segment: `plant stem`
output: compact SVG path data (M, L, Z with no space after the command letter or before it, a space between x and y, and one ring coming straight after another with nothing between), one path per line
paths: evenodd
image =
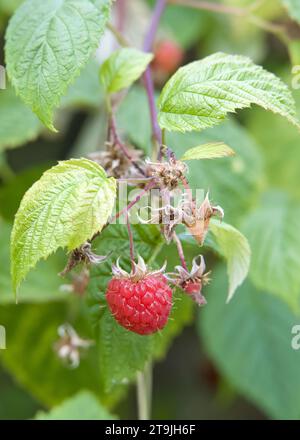
M184 254L182 244L176 232L174 232L173 235L173 239L177 247L178 253L181 263L182 267L187 270L188 270Z
M134 268L135 253L134 250L134 244L132 231L129 219L128 212L126 216L127 218L127 227L129 240L130 250L130 254L132 269Z
M109 130L112 134L113 140L118 146L121 149L125 156L141 174L145 176L145 172L144 171L137 162L134 161L126 146L121 140L117 132L116 123L115 117L112 112L110 115Z
M156 182L153 180L151 180L140 193L136 196L134 200L130 202L127 206L116 214L110 221L110 223L111 223L117 219L122 215L126 213L137 203L138 203L141 198L150 190L156 186Z
M197 9L205 10L218 13L242 16L246 15L248 11L244 8L235 7L233 6L229 6L217 3L213 3L208 1L188 0L168 0L168 4L175 4L189 7Z
M152 388L152 366L150 362L145 368L144 372L137 372L137 390L138 412L138 420L149 420L151 416Z

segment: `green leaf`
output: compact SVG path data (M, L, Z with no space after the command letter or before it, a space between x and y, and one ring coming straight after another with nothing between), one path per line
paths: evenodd
M101 405L95 395L86 391L82 391L77 394L66 400L60 405L54 408L48 413L41 411L38 412L35 417L36 420L113 420L117 418L111 415L103 405Z
M250 263L250 255L251 253L248 241L243 234L233 227L223 222L222 223L212 219L210 223L210 228L215 244L214 248L227 260L227 270L229 281L229 288L227 302L231 300L236 290L244 281L248 274Z
M229 160L225 158L214 161L193 161L189 162L189 173L188 177L190 185L193 191L203 189L204 192L209 191L211 197L215 205L221 205L225 212L225 218L226 222L235 225L239 225L239 221L245 216L253 204L255 202L264 178L261 159L258 146L249 134L240 124L233 120L228 120L221 125L208 130L200 134L195 132L182 134L173 132L167 134L167 143L175 152L177 157L181 157L186 151L185 145L197 145L197 144L217 141L224 142L232 147L237 155Z
M9 24L6 35L6 61L8 75L18 94L23 100L38 116L49 129L55 131L53 124L53 111L59 104L61 98L66 92L68 87L78 75L98 46L108 18L110 2L106 0L95 2L87 0L28 0L21 5L12 18Z
M191 160L212 159L225 157L232 156L235 154L231 148L225 144L221 142L212 142L195 147L188 150L183 155L179 160L186 161Z
M0 118L1 122L0 129L0 150L3 150L7 148L17 147L34 139L38 136L42 129L42 125L38 119L15 94L11 87L5 90L1 90L0 97Z
M293 350L291 346L292 334L292 328L299 320L283 302L262 291L256 290L248 280L239 290L238 294L229 305L225 305L226 287L226 276L224 272L219 272L214 274L213 280L208 290L209 305L199 312L199 328L204 343L210 356L218 368L238 391L265 411L271 418L298 419L300 415L300 351Z
M112 93L117 92L132 85L143 73L153 58L152 54L142 52L136 49L130 48L123 48L114 52L103 64L100 70L100 78L107 92Z
M15 291L30 269L42 258L46 258L60 247L66 247L70 250L74 249L82 244L96 233L101 230L111 213L114 205L116 189L116 181L112 178L107 178L104 170L96 163L86 159L73 159L60 163L43 174L40 180L28 190L23 199L15 219L12 235L11 254L13 287Z
M159 100L159 121L161 128L182 132L194 130L200 131L206 128L211 127L221 122L229 112L248 107L252 104L256 104L266 109L283 116L299 128L300 124L297 119L294 101L291 93L288 88L279 78L256 65L247 57L217 53L198 61L193 62L179 69L164 87Z
M283 5L286 7L290 15L293 19L299 23L300 23L300 4L298 0L282 0Z
M274 191L265 194L260 205L245 221L243 231L249 240L252 251L252 258L250 272L251 278L257 287L279 296L289 304L298 312L300 311L300 255L299 251L300 247L299 222L300 210L300 206L299 202L294 202L287 194Z

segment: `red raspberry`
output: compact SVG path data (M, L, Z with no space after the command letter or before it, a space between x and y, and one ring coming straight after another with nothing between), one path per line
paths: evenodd
M178 67L183 61L184 53L181 47L175 42L171 40L164 40L159 43L155 49L155 57L153 61L153 69L161 71L167 74L172 74Z
M107 287L106 296L107 301L112 314L119 324L129 330L142 335L154 333L161 329L166 325L172 306L172 291L168 284L167 279L159 272L148 272L144 270L140 271L137 264L135 270L129 275L117 266L113 266L113 271L116 275L112 278Z

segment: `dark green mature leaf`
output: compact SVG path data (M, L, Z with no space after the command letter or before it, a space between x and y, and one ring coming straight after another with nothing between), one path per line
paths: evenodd
M159 99L159 123L162 128L172 131L181 131L202 130L220 123L229 112L248 107L252 104L256 104L266 109L283 116L296 126L300 127L300 123L297 119L295 104L291 93L288 88L279 78L256 65L247 57L217 53L198 61L193 62L179 69L168 82L165 86Z
M152 336L140 336L123 328L114 320L106 306L105 295L106 286L111 276L111 265L120 255L122 265L130 271L129 256L129 248L127 230L125 225L113 225L103 231L96 244L96 251L100 254L112 252L111 258L106 262L93 269L89 292L91 313L97 329L102 378L107 393L119 384L128 383L134 379L137 371L141 371L149 359L163 357L175 336L191 321L193 304L190 298L186 297L180 292L174 294L174 306L169 322L162 332ZM150 267L156 267L156 254L162 249L163 241L157 228L152 225L145 226L137 225L133 227L135 247L136 251L148 262ZM166 258L165 248L162 253L162 258Z
M107 0L58 0L27 0L17 11L11 20L6 33L6 55L7 71L10 79L17 92L23 100L38 116L49 129L54 130L53 121L53 109L59 105L61 97L65 94L68 87L78 75L98 46L100 38L104 31L109 12L111 2Z
M36 138L42 130L42 125L38 119L15 94L11 87L5 90L1 90L0 97L0 150L3 150L7 148L17 147Z
M18 209L25 192L37 181L46 170L50 168L53 163L45 163L39 166L30 168L17 174L9 179L5 184L0 187L0 216L4 219L9 222L13 222L16 213Z
M208 305L199 314L199 329L204 343L210 355L220 370L236 389L264 410L273 418L296 419L300 418L300 351L293 350L291 346L292 334L292 327L298 323L298 317L281 301L261 291L256 290L248 281L239 290L239 294L227 305L225 304L226 290L226 276L224 272L214 273L214 278L208 290Z
M39 411L35 417L36 420L113 420L117 418L111 415L107 410L91 392L82 391L77 394L66 400L58 406L53 408L50 412L46 413L41 411Z
M267 182L268 186L281 188L300 199L300 182L299 163L300 159L299 136L299 132L295 127L291 127L286 120L263 111L259 108L250 110L247 116L246 122L249 130L257 142L260 149L260 153L264 158ZM298 112L300 109L300 95L298 91L295 91L294 95L297 103Z
M250 272L251 279L259 288L278 295L294 308L298 313L300 310L300 274L299 270L300 264L300 239L299 230L300 206L299 202L294 202L287 194L274 191L265 194L259 207L246 218L243 228L242 228L249 240L252 252L252 256Z
M7 350L1 351L1 363L15 378L18 382L41 402L47 406L52 406L60 403L82 389L90 390L99 396L104 396L99 376L100 365L98 360L96 347L91 347L77 369L72 369L65 367L54 351L53 346L59 338L57 332L58 327L66 322L71 323L80 336L90 340L91 336L89 327L83 317L75 320L70 316L70 306L65 303L47 303L49 304L13 305L1 305L0 312L0 321L7 331ZM73 310L80 308L80 304L73 304Z
M153 58L152 54L147 53L131 48L123 48L114 52L102 65L100 71L100 78L107 93L114 93L130 86L142 75Z
M77 248L87 240L92 238L94 234L102 229L112 212L115 200L116 188L115 179L107 177L102 167L96 163L86 159L72 159L60 163L43 174L40 180L33 185L27 192L22 201L16 217L12 233L11 256L13 287L15 292L31 268L42 258L46 258L60 247L67 247L69 251Z
M232 147L236 154L235 157L228 159L226 158L215 161L192 161L188 163L189 169L188 177L190 185L194 191L203 189L204 193L209 190L211 198L215 204L221 205L225 212L225 221L234 225L238 225L240 219L247 214L258 194L259 189L263 181L262 162L257 145L254 140L245 129L240 126L237 122L230 120L220 126L206 131L203 133L189 133L185 134L171 133L167 135L167 143L176 153L178 158L185 153L187 147L202 143L219 141L224 142Z

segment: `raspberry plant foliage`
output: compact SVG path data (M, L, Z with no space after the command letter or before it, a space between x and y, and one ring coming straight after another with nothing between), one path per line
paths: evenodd
M110 23L109 28L124 45L112 53L99 69L99 88L104 85L108 132L105 146L87 158L65 160L47 171L25 194L15 218L11 239L11 262L14 291L40 259L45 259L61 247L67 250L69 258L64 274L69 273L71 284L67 286L73 293L88 291L87 301L96 324L100 369L106 393L125 385L150 361L160 357L174 337L191 318L192 299L198 298L198 304L205 304L205 285L214 274L206 271L203 254L208 247L226 258L229 283L228 302L246 278L250 263L250 248L246 238L236 228L221 221L226 206L221 207L212 203L213 195L208 194L199 208L193 198L184 199L179 209L184 214L183 220L175 221L175 207L167 205L172 215L172 225L164 226L158 215L158 225L130 226L130 211L152 189L162 190L169 197L178 187L190 191L188 168L190 161L200 161L201 167L205 167L206 159L231 160L235 150L220 139L192 147L187 137L180 138L185 151L178 160L172 144L174 132L201 131L219 124L231 113L255 104L280 115L299 128L294 101L288 87L278 78L243 56L217 53L182 67L169 79L158 98L157 113L151 73L152 49L159 19L166 2L158 0L151 24L142 49L130 48ZM9 25L6 37L6 60L9 79L19 97L38 117L47 129L54 130L53 114L72 83L89 62L98 46L107 23L112 2L108 0L26 0L16 12ZM124 294L124 279L112 286L112 267L118 257L123 257L129 271L136 263L138 256L144 257L149 274L155 272L165 254L170 261L166 273L162 275L166 289L176 291L175 296L183 296L185 304L189 304L181 315L183 307L178 300L171 313L175 323L167 322L170 309L165 313L163 323L151 322L151 331L162 330L161 334L141 336L141 325L145 305L140 302L137 326L124 325L128 307L123 307L117 320L126 330L117 323L113 315L118 313L112 291L119 297ZM153 148L150 161L125 142L119 129L116 113L127 89L142 77L147 95L151 119ZM118 185L123 179L139 190L137 196L114 216L114 220L122 216L127 218L127 227L111 224ZM269 267L263 276L257 268L257 259L263 258L256 255L251 271L261 284L267 283ZM38 132L37 121L34 117L28 139ZM176 229L179 225L192 233L188 240ZM192 243L193 255L188 255L184 248ZM193 296L186 285L200 290ZM141 287L135 284L132 288L135 292ZM103 169L104 155L108 170ZM148 139L147 150L152 142ZM158 320L157 312L152 318ZM78 280L78 269L82 269ZM133 138L140 138L134 133Z

